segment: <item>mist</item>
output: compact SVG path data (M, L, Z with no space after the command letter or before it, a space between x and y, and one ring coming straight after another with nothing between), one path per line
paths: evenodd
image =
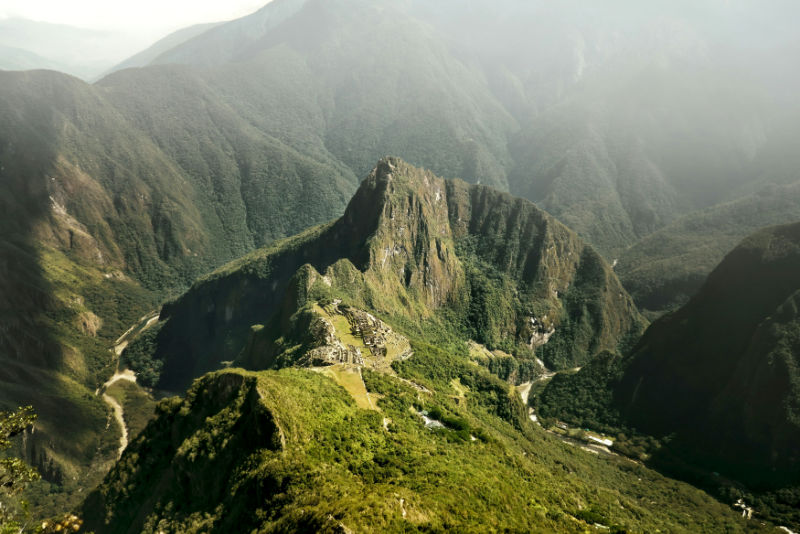
M53 516L97 532L377 531L571 531L602 527L614 532L701 531L718 526L734 533L800 526L800 423L792 408L800 405L800 68L800 3L795 0L338 0L75 2L0 0L0 407L33 406L38 424L8 451L39 469L45 480L24 494L35 522ZM8 509L0 490L0 528Z

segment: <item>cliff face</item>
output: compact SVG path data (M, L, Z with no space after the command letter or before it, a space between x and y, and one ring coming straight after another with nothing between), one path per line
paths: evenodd
M372 282L384 285L388 290L403 291L398 283L405 287L404 291L414 293L417 301L425 308L433 310L454 301L456 293L464 287L464 273L455 253L454 236L448 218L448 198L444 180L428 172L414 168L396 158L381 161L359 190L365 194L365 201L379 206L380 212L368 241L369 260L363 269ZM349 209L346 217L358 216Z
M492 345L510 333L536 351L549 367L560 369L581 364L603 349L614 350L635 340L643 329L644 322L610 267L596 252L573 232L530 202L482 186L468 186L458 181L448 182L448 196L451 226L462 251L462 261L478 267L472 269L472 298L476 297L474 289L480 290L480 279L487 270L500 279L507 281L504 297L498 304L507 310L503 313L484 313L484 321L495 321L504 317L503 326L482 340Z
M218 367L221 360L235 360L246 346L252 346L252 325L265 325L260 346L269 346L263 336L282 337L294 313L323 294L385 317L406 322L429 320L491 346L534 352L552 367L578 366L602 349L614 349L642 331L643 321L607 264L572 232L527 201L459 181L446 181L397 159L388 158L381 161L362 184L340 220L313 229L231 263L199 282L178 300L163 308L155 358L165 361L160 386L176 390L186 385L191 378Z

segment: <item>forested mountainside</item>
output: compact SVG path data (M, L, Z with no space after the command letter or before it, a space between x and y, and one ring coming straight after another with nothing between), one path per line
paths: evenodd
M476 531L495 530L581 532L596 525L617 531L696 531L722 527L735 532L763 529L698 491L615 455L594 456L545 432L532 422L514 384L531 381L546 371L536 357L571 366L598 350L622 347L644 324L608 265L573 233L527 201L459 181L447 181L393 158L382 160L357 191L342 218L236 260L199 282L162 312L162 321L128 347L122 357L143 376L160 374L159 387L179 387L211 367L229 365L251 368L220 371L197 378L184 398L165 399L157 407L156 416L129 447L100 487L87 497L81 513L90 529L113 533L161 530L165 532L297 532Z
M2 405L10 409L22 404L38 404L40 416L32 461L56 481L75 477L64 474L83 470L94 451L105 448L89 444L105 442L106 409L94 390L114 372L113 342L140 317L154 308L167 291L188 285L196 276L259 245L338 215L356 183L347 170L287 148L282 142L234 123L228 125L229 135L238 136L237 152L228 152L219 139L204 142L200 136L179 139L192 150L203 151L214 163L174 158L110 104L99 89L57 72L38 71L27 73L0 73L0 187L3 207L1 220L3 328L0 337L3 365ZM248 176L240 174L237 164L259 169ZM287 205L294 189L305 202ZM69 439L80 428L88 442ZM282 196L257 193L264 190L282 190ZM64 419L61 405L74 415ZM265 223L262 214L281 223Z
M602 258L617 265L640 306L658 313L681 303L734 241L757 226L795 215L787 201L797 184L797 74L783 59L797 54L792 4L778 0L773 11L756 2L652 3L625 10L625 17L578 2L448 2L339 0L274 0L252 15L227 23L181 32L132 60L142 67L120 70L91 85L54 71L0 72L0 313L1 407L39 404L37 432L26 441L27 455L53 482L75 481L88 472L96 481L113 459L118 435L99 387L114 374L129 326L138 333L163 303L223 263L340 216L359 183L378 159L390 153L443 177L496 188L532 201L578 234L565 239L574 254L566 264L560 252L555 286L568 279L571 285L549 296L514 253L534 255L523 232L506 248L488 223L452 240L460 280L476 289L470 310L456 302L434 307L454 313L470 336L496 349L519 353L528 334L546 338L559 309L561 325L538 352L547 365L558 368L582 363L602 348L615 350L642 319L627 310L628 298ZM509 212L485 215L493 223L562 229L522 200L500 200L497 192L446 185L447 194L471 197L451 204L479 211L481 201ZM216 356L200 346L197 366L169 386L184 386L197 373L238 356L244 326L237 324L235 343ZM690 222L709 218L736 229L721 229L706 252ZM514 379L536 367L528 356L492 364L500 375ZM160 353L165 378L182 353ZM148 330L143 342L168 339L169 328ZM664 236L667 231L674 253L649 246ZM318 228L305 236L311 241L334 230ZM533 309L517 290L537 295ZM414 309L412 299L390 309ZM447 217L453 237L462 230ZM502 273L483 281L483 272Z
M287 0L273 2L255 14L214 28L154 58L152 65L190 65L204 74L226 72L220 82L236 101L251 102L253 95L233 73L247 71L247 79L259 84L267 102L282 101L301 86L304 105L288 104L306 116L325 116L327 148L361 177L381 154L395 154L442 175L497 186L539 203L611 258L642 237L686 213L743 195L745 183L798 181L795 169L786 163L797 159L785 141L796 137L797 106L792 97L799 81L777 59L797 49L791 29L756 2L706 2L692 10L674 2L625 7L624 11L588 6L579 2L479 2L464 6L456 3ZM743 33L759 45L741 51ZM272 72L263 84L253 72Z
M656 432L678 431L687 439L698 442L708 456L707 462L716 462L727 472L742 473L759 482L777 478L782 481L796 479L800 456L800 424L795 413L799 401L796 294L800 286L800 223L769 229L755 234L744 241L715 269L699 292L685 307L653 325L633 353L631 362L616 393L623 409L636 424Z
M753 492L768 492L761 504L776 516L783 514L797 525L797 483L800 470L800 422L796 416L800 399L797 294L800 284L800 223L768 228L750 236L724 258L695 296L686 305L652 324L634 349L622 357L598 359L575 375L556 377L541 395L544 413L590 426L629 426L655 436L671 436L660 461L673 469L686 470L687 464L742 482ZM575 390L584 390L580 404L572 400Z
M656 312L672 310L686 303L696 292L716 265L745 237L761 228L800 220L800 183L788 185L769 185L754 193L737 200L717 205L688 215L653 233L622 253L615 268L616 273L641 309Z
M758 521L747 522L741 515L686 484L673 481L626 459L594 456L533 427L515 391L463 357L449 357L429 346L414 345L415 355L399 369L400 377L366 368L287 369L255 373L235 370L206 375L192 386L184 400L176 397L162 401L151 424L139 435L99 488L89 495L81 513L88 529L111 534L147 532L432 532L463 531L585 532L597 528L626 532L772 531Z
M575 234L529 202L480 186L470 186L458 180L446 181L397 159L383 159L359 188L341 218L235 261L196 283L186 294L163 308L160 325L127 350L160 370L156 387L179 392L201 374L240 357L253 336L293 339L287 328L297 290L288 290L301 267L308 265L311 279L338 280L354 303L411 325L429 322L456 335L518 356L521 382L542 371L533 357L538 356L548 367L563 368L583 364L597 352L627 347L637 339L646 324L606 262ZM251 334L257 324L273 327ZM263 363L275 355L254 357ZM268 346L274 342L260 340L256 346Z

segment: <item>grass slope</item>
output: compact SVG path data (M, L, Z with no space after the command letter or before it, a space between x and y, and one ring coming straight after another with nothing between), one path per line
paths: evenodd
M358 408L354 400L328 377L306 370L289 369L256 373L229 371L206 376L191 388L185 401L170 399L159 404L157 417L131 446L102 486L88 497L83 511L89 528L111 533L159 530L166 532L225 532L243 530L262 532L318 531L399 532L488 531L583 532L597 521L620 531L639 532L661 530L688 532L724 528L732 532L759 529L701 492L624 460L600 459L535 430L522 420L490 415L505 403L521 407L506 387L481 391L492 379L462 361L444 368L474 385L465 406L456 406L443 392L420 398L415 390L384 374L366 374L369 391L383 398L377 403L381 413ZM437 431L427 429L415 411L424 406L453 425ZM440 369L442 355L419 353L418 372L434 361ZM446 384L433 380L446 393ZM392 421L383 429L382 418Z

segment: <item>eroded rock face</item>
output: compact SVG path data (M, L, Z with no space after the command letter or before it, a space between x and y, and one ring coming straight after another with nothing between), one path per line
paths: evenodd
M464 287L464 274L455 252L452 230L449 224L445 182L428 171L416 169L398 159L390 158L380 162L365 183L374 183L375 190L382 190L381 209L377 230L369 241L370 257L368 271L379 280L403 283L407 291L413 291L428 306L434 309L451 302L453 294Z
M530 348L535 350L538 347L546 345L556 330L554 326L549 323L547 315L545 315L541 320L534 317L530 317L528 327L530 332L528 344Z
M78 323L78 327L83 333L92 337L96 337L98 332L101 328L103 323L102 319L92 312L88 311L79 314L77 319Z

